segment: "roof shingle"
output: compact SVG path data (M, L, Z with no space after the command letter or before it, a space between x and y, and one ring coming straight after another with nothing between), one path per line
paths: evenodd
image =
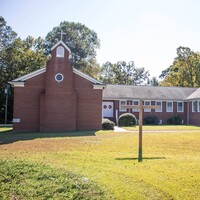
M152 86L142 85L138 86L130 85L113 85L107 84L107 86L103 91L103 100L132 99L161 100L186 100L187 97L197 90L197 88L177 87L172 87Z

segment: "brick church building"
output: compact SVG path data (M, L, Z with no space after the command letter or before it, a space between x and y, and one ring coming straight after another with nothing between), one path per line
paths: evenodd
M102 113L102 91L105 85L98 81L75 69L73 67L70 63L70 49L61 41L51 48L51 58L48 62L46 67L33 72L10 82L14 87L14 103L13 130L19 132L19 131L30 132L36 131L38 132L61 131L74 130L97 129L101 129Z
M139 119L139 110L132 108L125 109L123 105L139 105L140 99L142 99L144 105L155 105L158 109L144 109L144 116L156 116L160 119L160 124L166 124L167 119L175 115L181 116L184 124L189 124L200 125L200 89L194 88L172 87L141 86L127 85L106 85L73 68L70 62L70 50L61 40L51 48L51 58L47 63L46 67L33 72L10 82L14 87L14 105L13 128L15 132L58 132L72 130L86 130L101 129L102 117L110 119L117 123L119 115L126 112L132 113Z

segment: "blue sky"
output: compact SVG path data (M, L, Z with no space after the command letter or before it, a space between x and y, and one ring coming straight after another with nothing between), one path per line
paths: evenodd
M151 76L159 76L161 72L172 64L173 60L176 56L176 48L183 46L189 47L195 51L200 51L200 0L108 0L32 0L0 0L0 14L4 17L7 22L18 34L23 39L30 35L34 37L40 36L45 37L48 32L52 30L53 27L58 26L61 21L71 21L83 23L88 27L96 32L101 42L100 50L97 51L97 61L101 64L107 61L115 62L123 60L128 61L134 60L136 67L145 67L145 69L150 71Z

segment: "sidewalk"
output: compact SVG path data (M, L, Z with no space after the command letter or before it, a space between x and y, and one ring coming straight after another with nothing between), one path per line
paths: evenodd
M131 132L129 131L128 131L120 127L116 126L114 128L114 132Z

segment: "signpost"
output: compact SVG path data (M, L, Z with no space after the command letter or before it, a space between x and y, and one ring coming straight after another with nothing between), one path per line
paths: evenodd
M9 87L11 86L7 85L6 86L6 87L4 91L6 97L5 108L5 124L7 124L7 120L8 106L8 95Z
M143 101L144 100L140 99L140 104L139 106L129 105L125 105L121 107L126 108L139 108L139 141L138 156L138 162L142 162L142 127L143 123L142 125L143 117L143 109L155 109L160 107L158 106L147 106L143 105Z

